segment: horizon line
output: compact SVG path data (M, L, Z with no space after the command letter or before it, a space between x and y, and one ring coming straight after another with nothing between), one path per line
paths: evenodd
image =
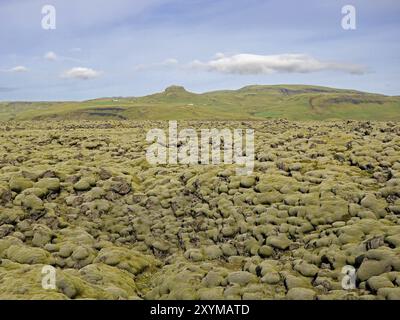
M291 86L298 86L315 87L331 89L345 91L353 91L362 94L373 94L380 95L388 97L400 97L400 94L396 95L391 95L383 93L376 92L372 92L361 90L356 89L335 87L320 85L304 84L299 83L295 83L287 84L282 83L280 84L251 84L245 85L235 89L221 89L199 92L188 90L182 85L172 84L168 86L161 91L157 91L149 94L134 96L109 96L97 97L80 100L72 100L67 99L55 100L45 100L41 99L37 100L1 100L0 98L0 103L28 103L32 102L55 103L61 103L72 102L81 103L90 101L94 100L109 99L118 99L116 98L125 99L133 98L137 99L147 97L156 94L165 92L168 88L175 87L183 88L186 92L199 95L216 92L227 91L236 91L241 90L248 87L257 86L268 87Z

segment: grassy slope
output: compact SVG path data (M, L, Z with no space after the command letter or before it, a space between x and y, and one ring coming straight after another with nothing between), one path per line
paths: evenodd
M400 97L392 97L355 91L313 86L291 85L278 85L274 86L248 86L238 90L217 91L200 94L191 93L180 87L173 86L160 93L138 98L108 98L92 100L82 102L32 103L0 103L0 121L15 120L35 120L52 119L56 120L75 119L133 119L156 120L180 119L227 120L259 120L271 118L286 118L292 120L317 120L340 119L375 120L400 120Z

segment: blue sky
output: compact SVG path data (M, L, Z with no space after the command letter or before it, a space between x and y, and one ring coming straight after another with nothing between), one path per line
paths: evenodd
M252 84L309 84L356 89L400 96L400 2L396 0L309 0L305 1L285 0L116 0L68 0L0 0L0 100L81 100L109 96L139 96L160 91L172 84L182 85L194 93L222 89L233 89ZM41 27L42 7L48 3L56 8L56 30L45 30ZM342 6L352 4L356 9L356 30L344 30L341 25Z

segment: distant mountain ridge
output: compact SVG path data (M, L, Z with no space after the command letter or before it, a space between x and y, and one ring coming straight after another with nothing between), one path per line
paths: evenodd
M354 90L305 85L251 85L235 90L221 90L202 93L195 93L187 91L183 86L173 85L160 92L141 97L120 97L102 98L78 102L6 102L0 103L0 121L17 120L102 120L106 119L127 120L258 120L277 118L285 118L291 120L325 120L342 119L394 121L400 121L400 96L388 96Z

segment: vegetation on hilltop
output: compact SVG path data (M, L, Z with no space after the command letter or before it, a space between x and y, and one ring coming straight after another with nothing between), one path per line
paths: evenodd
M168 87L165 91L142 97L112 98L103 98L78 102L6 102L0 103L0 121L15 120L107 120L111 119L120 120L130 119L135 120L261 120L273 118L285 118L289 120L330 120L334 119L377 120L383 121L394 120L400 120L400 96L388 96L357 91L316 86L296 85L250 85L237 90L225 90L209 92L199 94L188 92L185 88L178 86Z

